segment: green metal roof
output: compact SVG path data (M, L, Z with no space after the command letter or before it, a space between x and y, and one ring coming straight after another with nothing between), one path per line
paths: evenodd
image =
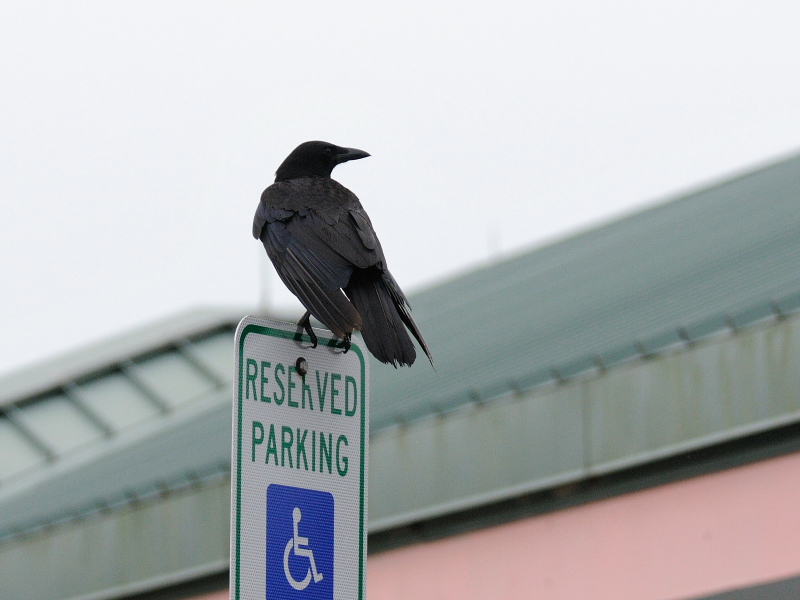
M778 311L790 311L800 306L800 155L790 159L547 246L469 273L415 295L411 300L413 313L432 350L437 372L418 366L410 370L373 369L371 417L373 429L406 422L472 402L489 399L507 391L525 389L549 380L566 378L599 365L606 367L688 339L697 339L729 326L739 327Z

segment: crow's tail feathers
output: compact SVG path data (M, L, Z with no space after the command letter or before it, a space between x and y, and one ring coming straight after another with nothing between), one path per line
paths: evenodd
M416 351L406 328L410 330L433 365L431 353L419 329L411 316L408 301L389 272L372 267L367 269L356 269L352 275L345 292L362 318L361 333L368 349L379 361L397 366L412 365L416 357Z
M432 367L435 368L431 352L420 330L411 315L411 311L409 302L391 274L387 270L383 276L383 280L387 287L391 295L395 305L403 322L408 328L416 339L426 355Z

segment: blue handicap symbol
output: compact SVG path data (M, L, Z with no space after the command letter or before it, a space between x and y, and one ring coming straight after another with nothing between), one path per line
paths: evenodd
M266 600L333 600L334 578L334 500L332 494L316 490L272 484L267 488L266 581Z

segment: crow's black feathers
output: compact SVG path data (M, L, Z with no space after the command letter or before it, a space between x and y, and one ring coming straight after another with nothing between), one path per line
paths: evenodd
M368 216L355 194L329 177L336 164L369 156L366 152L322 142L307 142L297 147L278 168L275 182L263 192L253 223L253 235L263 242L268 255L285 285L315 317L340 338L345 338L355 330L360 330L370 352L381 362L397 365L412 365L417 354L406 329L410 330L432 363L430 351L412 317L407 299L387 268L383 251Z

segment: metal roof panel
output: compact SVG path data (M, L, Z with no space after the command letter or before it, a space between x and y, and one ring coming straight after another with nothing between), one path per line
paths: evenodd
M414 316L434 353L436 372L418 366L410 370L373 369L372 408L373 429L436 412L444 405L468 401L469 396L483 397L514 386L575 361L591 362L593 356L609 363L638 354L636 343L670 343L682 327L694 338L727 327L727 318L768 311L773 303L796 297L800 285L800 157L795 157L764 169L666 203L550 245L464 275L411 297Z

